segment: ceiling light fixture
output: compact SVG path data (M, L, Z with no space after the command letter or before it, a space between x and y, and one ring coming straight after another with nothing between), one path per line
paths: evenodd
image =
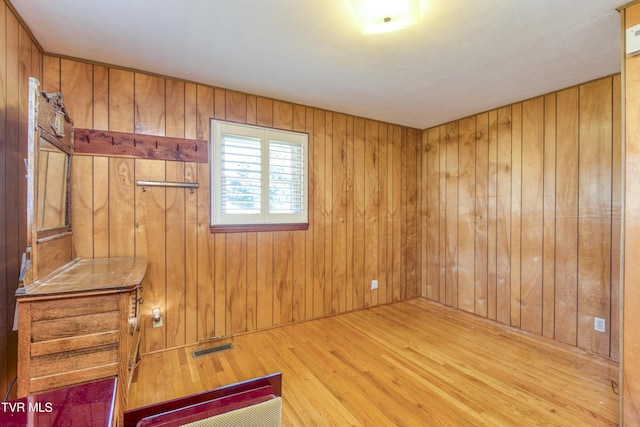
M419 19L421 15L421 0L351 0L351 4L356 17L360 25L361 30L364 35L395 31L405 27L416 23Z

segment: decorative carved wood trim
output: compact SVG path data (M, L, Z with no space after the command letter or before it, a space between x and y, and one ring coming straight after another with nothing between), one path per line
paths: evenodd
M74 135L74 154L85 155L100 155L122 157L130 157L148 159L192 162L207 163L208 159L208 148L207 141L201 140L158 136L99 130L76 128Z

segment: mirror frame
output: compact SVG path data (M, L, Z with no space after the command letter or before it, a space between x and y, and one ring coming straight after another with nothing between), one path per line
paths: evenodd
M38 145L35 150L34 166L34 179L39 178L34 184L34 196L38 196L34 200L34 209L33 213L35 222L34 228L37 232L38 238L42 238L70 231L71 226L70 197L70 183L71 151L66 145L62 144L54 137L44 130L40 128L38 140L33 143ZM64 224L50 227L40 227L40 216L44 207L41 204L42 193L43 189L39 187L42 177L39 176L42 172L40 163L42 158L42 150L40 146L42 141L44 141L67 156L66 161L64 191ZM35 169L38 168L37 173Z
M29 108L27 144L28 157L25 161L27 182L27 247L23 262L20 282L21 286L29 283L48 273L71 260L72 245L71 240L72 232L70 175L72 166L73 144L73 123L65 108L62 93L47 93L40 90L40 82L32 76L29 80ZM66 191L66 219L64 225L45 229L38 229L37 223L38 213L38 190L39 148L41 138L68 155Z

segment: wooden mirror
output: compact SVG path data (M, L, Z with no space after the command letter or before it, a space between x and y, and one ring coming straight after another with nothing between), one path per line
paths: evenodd
M40 90L39 81L30 77L29 86L29 114L27 176L27 250L23 262L23 273L21 279L21 285L27 284L65 264L72 259L71 235L70 190L69 180L73 147L73 123L66 111L61 93L47 93Z
M46 232L52 229L69 228L69 188L68 181L69 177L70 153L56 144L48 140L47 135L41 132L38 145L38 154L37 171L38 180L37 187L37 196L35 225L39 234Z

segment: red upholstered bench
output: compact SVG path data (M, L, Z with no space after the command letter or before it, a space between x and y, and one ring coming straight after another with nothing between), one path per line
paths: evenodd
M252 426L279 426L281 417L281 406L282 376L280 372L263 377L257 378L192 395L143 407L130 410L124 412L123 423L125 427L167 427L178 426L190 423L201 423L195 425L212 426Z

